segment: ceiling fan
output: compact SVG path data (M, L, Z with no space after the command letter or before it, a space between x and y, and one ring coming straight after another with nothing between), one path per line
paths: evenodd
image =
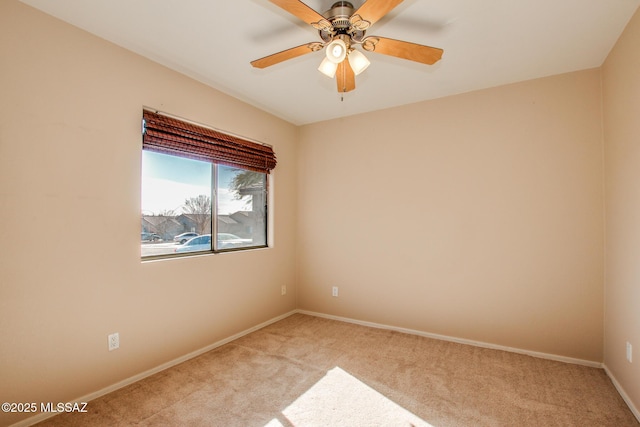
M367 0L356 10L350 1L336 1L325 14L320 14L299 0L268 0L307 23L319 32L322 42L312 42L292 48L252 61L251 65L257 68L264 68L325 48L325 57L318 70L331 78L336 77L338 92L348 92L355 89L355 77L367 68L370 62L363 53L355 49L358 44L366 51L379 53L431 65L440 60L444 50L438 48L376 36L365 36L367 30L404 0Z

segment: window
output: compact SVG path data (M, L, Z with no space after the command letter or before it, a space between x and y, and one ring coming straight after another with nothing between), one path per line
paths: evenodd
M275 167L275 155L271 148L216 131L145 110L143 125L142 177L141 200L142 211L141 258L164 257L198 253L232 251L267 246L267 196L269 171Z

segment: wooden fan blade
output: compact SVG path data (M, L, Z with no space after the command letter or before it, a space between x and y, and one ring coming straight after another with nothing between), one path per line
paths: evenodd
M317 29L321 29L325 27L331 28L330 22L320 14L299 0L268 0L272 3L276 5L297 17L303 21Z
M303 45L292 48L258 59L251 62L251 66L258 68L265 68L279 63L287 60L295 58L314 51L312 42L307 44Z
M336 77L338 92L342 93L351 91L355 89L355 74L349 63L347 59L344 59L338 66L336 73Z
M376 22L383 17L404 0L368 0L352 15L359 15L364 20L372 24Z
M441 59L443 53L443 49L408 42L375 36L371 36L364 39L363 46L366 50L426 64L431 65Z

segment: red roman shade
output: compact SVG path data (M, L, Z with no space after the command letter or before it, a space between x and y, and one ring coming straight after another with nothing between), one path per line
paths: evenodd
M209 161L220 164L242 168L258 172L269 173L276 165L276 155L271 147L249 141L211 129L150 111L144 109L143 114L144 123L143 138L143 149L198 160Z

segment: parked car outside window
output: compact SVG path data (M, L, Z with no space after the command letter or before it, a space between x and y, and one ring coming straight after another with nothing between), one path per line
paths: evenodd
M205 251L211 251L211 234L206 234L208 235L203 235L192 238L180 246L176 247L175 252L178 253L188 252Z
M163 239L158 235L158 234L146 232L142 232L141 235L141 241L158 241Z
M253 239L241 238L236 235L229 233L218 233L217 236L218 249L226 249L234 247L240 247L249 246L253 243Z
M195 237L199 236L198 233L192 232L186 232L175 236L173 240L181 244L183 244L189 240Z
M211 244L211 234L199 235L189 240L175 249L176 253L204 251L209 251L212 249ZM218 233L218 249L225 249L248 246L252 243L252 239L240 238L239 236L229 233Z

